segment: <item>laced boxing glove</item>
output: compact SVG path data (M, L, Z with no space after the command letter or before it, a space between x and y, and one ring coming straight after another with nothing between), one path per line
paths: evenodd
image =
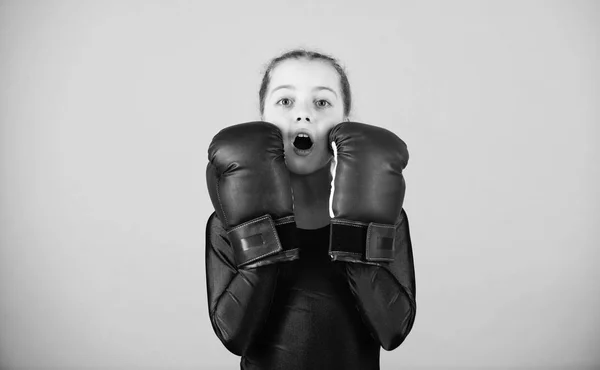
M333 128L328 135L334 157L331 170L333 178L330 199L331 232L329 252L332 260L367 263L392 262L394 257L394 247L395 227L400 220L405 191L405 183L402 173L407 164L409 156L406 145L401 139L391 132L383 128L355 122L344 122Z
M281 132L275 125L265 122L249 122L228 127L219 132L213 139L208 149L207 184L211 200L217 215L225 227L234 252L234 257L238 268L253 268L258 266L297 259L299 255L295 234L296 228L293 210L293 203L289 173L284 161L284 150Z

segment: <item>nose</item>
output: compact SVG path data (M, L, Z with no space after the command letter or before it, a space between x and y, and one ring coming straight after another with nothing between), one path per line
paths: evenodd
M299 103L296 108L296 111L294 112L294 116L297 123L306 122L310 123L312 119L312 115L311 108L305 104Z

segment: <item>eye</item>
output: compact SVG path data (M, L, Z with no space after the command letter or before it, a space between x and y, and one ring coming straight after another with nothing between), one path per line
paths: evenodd
M324 108L331 105L327 100L321 99L322 100L318 100L314 103L320 108Z
M282 98L276 103L279 105L283 105L281 106L287 107L291 106L292 102L292 100L288 98Z

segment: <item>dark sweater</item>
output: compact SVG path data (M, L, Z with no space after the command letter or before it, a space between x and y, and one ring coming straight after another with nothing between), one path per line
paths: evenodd
M394 349L406 338L413 325L416 309L413 258L406 217L397 229L395 262L385 264L366 264L331 261L328 254L329 226L314 230L298 230L300 256L298 260L263 266L252 269L236 269L226 233L217 217L213 214L208 221L206 261L210 319L216 334L231 352L241 356L241 369L246 370L314 370L325 369L364 370L379 369L380 348Z

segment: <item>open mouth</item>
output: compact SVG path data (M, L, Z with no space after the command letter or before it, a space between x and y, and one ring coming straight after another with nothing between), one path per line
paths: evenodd
M298 134L297 134L293 142L293 146L297 149L304 151L311 149L313 145L313 142L309 135L305 133L300 133Z

